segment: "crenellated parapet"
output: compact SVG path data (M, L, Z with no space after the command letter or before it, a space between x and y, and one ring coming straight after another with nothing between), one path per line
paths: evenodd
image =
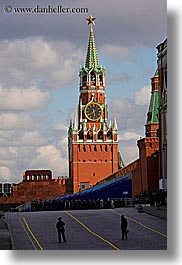
M72 125L72 121L70 124L69 131L69 137L72 142L118 142L118 131L117 126L116 119L114 119L113 124L108 125L106 122L102 121L102 123L98 123L88 124L86 122L82 122L81 126L78 127L75 125L76 121L76 119Z

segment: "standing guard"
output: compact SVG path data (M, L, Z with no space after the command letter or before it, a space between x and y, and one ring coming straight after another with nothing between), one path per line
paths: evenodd
M59 217L57 222L56 225L57 230L58 234L58 239L60 244L61 242L61 235L63 240L65 242L66 242L65 231L65 224L62 220L62 217Z
M124 216L123 214L121 217L121 226L122 236L122 240L124 240L124 237L127 241L127 235L128 231L127 228L128 224L127 220Z

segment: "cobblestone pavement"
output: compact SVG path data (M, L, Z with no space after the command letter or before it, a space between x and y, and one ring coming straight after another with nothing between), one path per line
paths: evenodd
M157 206L149 206L142 208L145 210L143 211L154 216L156 216L163 219L167 220L167 207L165 206L155 207Z
M5 218L1 217L3 218L0 218L0 250L11 250L12 248L11 240L10 235L7 224Z
M8 221L10 229L10 233L12 238L13 249L22 249L26 250L30 249L45 250L167 250L167 221L163 219L148 214L144 212L140 213L134 208L117 208L115 209L89 210L73 210L66 212L62 211L44 212L20 213L8 213ZM55 224L59 216L61 216L66 224L66 232L67 242L63 243L58 243ZM128 218L129 228L128 240L121 241L120 220L121 214L124 214Z

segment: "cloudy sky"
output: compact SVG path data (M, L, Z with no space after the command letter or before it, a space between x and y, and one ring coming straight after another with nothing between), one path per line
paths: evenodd
M0 7L0 137L0 181L20 182L24 171L28 169L52 169L54 177L68 175L67 148L67 132L69 124L69 120L77 110L79 85L78 73L80 65L84 65L88 40L89 30L86 19L91 14L96 18L94 31L100 64L106 66L106 94L109 107L109 117L111 121L116 114L119 131L119 147L125 165L138 157L138 150L136 144L137 139L144 136L144 127L150 96L150 79L153 75L157 67L157 53L156 46L167 37L167 23L166 0L115 0L111 1L107 0L98 1L94 0L38 0L34 1L12 0L0 0ZM50 6L56 8L59 4L63 8L87 8L89 13L73 13L45 14L15 13L13 8L22 7L45 7ZM12 7L12 11L8 13L3 11L7 5Z

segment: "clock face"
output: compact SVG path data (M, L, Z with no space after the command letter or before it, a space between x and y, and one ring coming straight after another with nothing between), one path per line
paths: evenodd
M102 106L101 108L100 104L93 102L91 103L89 103L85 108L85 112L84 110L85 114L86 118L87 118L92 121L96 121L101 118L102 114Z

